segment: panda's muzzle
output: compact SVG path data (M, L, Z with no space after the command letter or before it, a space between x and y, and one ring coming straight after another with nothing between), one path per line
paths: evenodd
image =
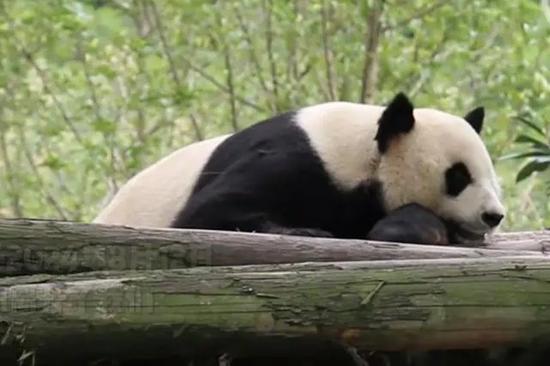
M499 213L493 212L484 212L481 217L484 223L491 228L498 226L504 217L504 215Z

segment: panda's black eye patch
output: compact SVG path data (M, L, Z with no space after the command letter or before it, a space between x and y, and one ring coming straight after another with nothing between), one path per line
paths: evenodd
M472 181L472 178L468 169L464 163L461 162L453 164L445 173L446 189L448 195L457 197Z

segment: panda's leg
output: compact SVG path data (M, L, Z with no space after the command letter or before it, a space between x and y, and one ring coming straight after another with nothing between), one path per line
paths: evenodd
M285 235L320 237L334 237L330 232L318 228L302 227L291 227L280 224L273 218L273 214L266 209L262 209L254 199L232 188L220 180L211 183L189 200L186 208L173 224L172 227L251 232Z
M292 154L284 153L252 153L232 165L212 181L193 194L187 203L185 208L177 217L171 226L181 228L193 228L268 233L290 235L332 237L330 232L321 228L305 226L297 221L288 226L290 219L282 212L287 210L286 205L305 205L294 197L297 187L304 182L292 178L307 168L295 163L301 158Z

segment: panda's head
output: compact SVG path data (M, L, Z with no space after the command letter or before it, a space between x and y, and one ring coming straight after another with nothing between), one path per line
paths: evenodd
M386 108L380 118L375 139L380 153L380 160L377 177L382 184L385 208L389 211L408 203L416 202L429 208L445 220L454 228L459 242L478 241L497 227L504 216L505 211L500 199L500 190L491 160L487 150L479 135L483 124L484 113L483 108L478 108L466 114L463 118L432 109L415 108L404 94L398 94Z

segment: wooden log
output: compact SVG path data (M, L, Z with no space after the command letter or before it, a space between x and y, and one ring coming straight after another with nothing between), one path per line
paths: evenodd
M498 238L482 248L469 248L376 242L372 241L298 237L288 236L200 230L147 229L39 220L0 220L0 276L42 273L62 274L99 270L165 269L204 266L291 263L310 261L337 261L448 258L472 258L517 255L541 255L550 243L550 232L541 232L534 234L524 234L528 239L505 236L501 243ZM517 251L520 249L528 249L533 251ZM514 250L503 249L509 247Z
M379 351L482 348L517 345L535 341L549 341L550 332L550 259L542 257L505 257L501 258L453 259L297 264L199 268L160 271L106 272L84 273L64 276L42 275L0 278L0 336L3 353L33 352L40 360L82 357L83 353L97 357L115 357L130 353L134 357L148 354L152 349L165 355L192 355L207 349L213 354L226 352L241 355L254 352L258 343L282 340L298 341L317 339L341 343L359 348Z
M493 235L493 237L486 243L481 244L481 247L489 249L499 249L518 250L537 251L542 253L546 253L550 251L550 230L541 230L538 231L505 232Z

